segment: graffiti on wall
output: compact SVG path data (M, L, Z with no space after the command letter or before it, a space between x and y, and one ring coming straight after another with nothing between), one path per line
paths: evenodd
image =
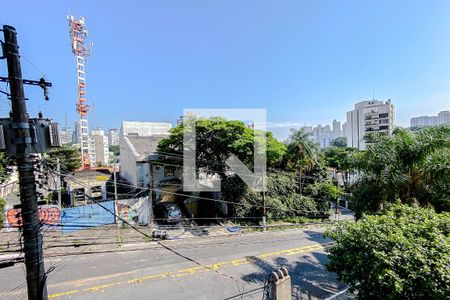
M41 223L47 225L55 225L59 224L61 213L57 206L42 206L38 208L39 219ZM21 208L15 209L10 209L6 211L6 222L9 227L19 227L23 224L22 217Z
M149 213L149 206L148 197L142 197L142 198L119 200L116 201L116 208L117 214L119 218L118 218L117 222L124 222L121 220L125 220L128 223L135 225L148 225L150 216Z
M62 233L69 233L80 230L115 223L115 210L114 201L107 201L100 204L94 204L74 207L70 208L66 208L62 210L61 219L62 229Z

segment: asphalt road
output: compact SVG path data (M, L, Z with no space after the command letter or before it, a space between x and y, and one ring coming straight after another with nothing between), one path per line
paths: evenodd
M46 268L55 267L48 277L48 290L50 299L230 299L261 299L265 279L272 271L281 267L287 267L292 278L292 291L293 299L324 299L346 287L338 282L335 275L324 270L327 258L323 249L332 241L322 238L322 228L315 227L305 230L295 230L215 237L206 237L184 240L164 241L177 254L151 242L145 249L135 250L124 247L124 251L94 254L71 255L46 259ZM25 268L22 263L14 266L2 269L0 273L0 299L26 299Z

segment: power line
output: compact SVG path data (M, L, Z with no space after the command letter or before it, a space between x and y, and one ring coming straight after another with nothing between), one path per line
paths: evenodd
M206 197L192 195L188 195L180 193L172 192L160 189L154 188L139 187L129 184L121 183L117 183L117 185L137 189L143 191L152 191L159 192L172 195L185 197L208 201L244 206L254 208L263 208L263 205L258 205L242 203L219 199L210 198ZM286 209L284 210L280 208L270 206L266 206L266 209L269 209L283 211L289 211L303 213L323 213L323 211L313 210L300 210ZM85 187L89 188L89 186L85 184L78 182L73 178L69 177L69 181L70 180ZM69 174L61 172L59 176L68 176ZM54 171L49 168L49 170L57 175L55 171Z
M144 232L140 230L135 226L112 211L106 207L102 205L102 203L94 199L85 193L83 193L83 194L96 204L98 205L105 210L110 213L118 219L129 226L134 230L147 238L154 241L159 245L167 250L184 259L194 263L200 266L216 273L225 277L227 277L235 281L239 288L238 281L239 279L235 277L218 271L208 266L204 265L197 261L189 257L184 255L173 249L163 244L159 241L155 239L151 236ZM239 293L242 294L242 293L238 287Z

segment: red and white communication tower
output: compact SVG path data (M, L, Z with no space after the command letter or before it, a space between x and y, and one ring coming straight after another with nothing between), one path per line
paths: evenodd
M78 89L78 94L76 108L79 115L79 119L76 133L80 144L81 151L82 169L90 169L89 133L88 124L88 113L89 107L87 103L86 90L85 60L91 53L91 46L86 44L88 33L85 23L85 19L81 17L76 21L72 15L68 15L67 18L69 23L72 51L76 57Z

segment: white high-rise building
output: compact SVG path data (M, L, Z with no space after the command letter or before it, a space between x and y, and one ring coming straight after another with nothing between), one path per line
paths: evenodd
M385 102L373 99L375 100L364 101L357 103L354 110L347 112L347 117L345 135L347 139L347 145L350 147L354 147L364 151L367 147L364 137L369 133L376 132L382 132L391 135L394 129L395 115L394 106L390 99Z
M438 125L438 117L436 116L422 116L418 117L414 117L410 119L410 126L413 127L420 127L433 126Z
M60 132L61 142L63 145L67 144L71 144L75 141L73 141L74 137L74 132L71 128L67 127L63 127Z
M119 145L119 131L117 129L113 128L110 128L108 134L109 145Z
M312 135L313 139L319 144L321 149L324 149L330 146L331 142L337 137L329 125L321 126L323 125L317 125L319 126L313 128Z
M333 122L333 128L329 125L322 126L321 124L315 127L309 126L305 126L301 127L305 133L311 134L311 139L318 143L321 149L324 149L330 146L332 141L338 137L342 136L341 123L335 120Z
M450 124L450 111L440 111L436 117L436 115L432 116L426 116L414 117L410 119L410 126L413 127L425 127L441 125Z
M440 111L437 117L438 119L438 125L441 125L450 124L450 111L441 111L441 113Z
M337 121L338 120L333 120L332 124L333 130L333 134L334 132L335 137L341 137L342 135L342 131L341 122Z
M109 148L108 137L105 135L103 130L99 129L94 129L96 130L92 130L90 144L91 164L94 165L100 165L98 164L109 165Z

